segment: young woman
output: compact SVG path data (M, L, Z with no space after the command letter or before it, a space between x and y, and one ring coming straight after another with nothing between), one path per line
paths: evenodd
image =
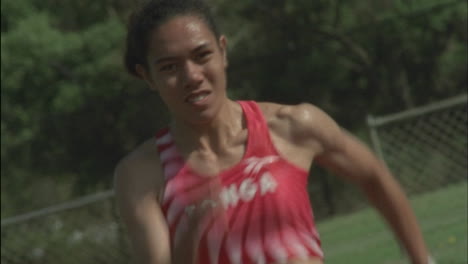
M128 71L146 82L150 88L159 94L172 115L172 121L169 126L141 145L118 164L115 174L115 183L118 203L139 263L150 264L223 264L258 263L323 264L323 255L306 187L308 172L313 162L330 170L359 186L372 203L385 218L404 246L413 264L429 264L428 253L415 217L402 190L383 163L376 158L366 146L340 128L329 116L315 106L305 103L293 106L280 104L230 100L226 93L227 41L225 36L219 34L206 6L200 0L152 0L133 16L129 27L125 60Z

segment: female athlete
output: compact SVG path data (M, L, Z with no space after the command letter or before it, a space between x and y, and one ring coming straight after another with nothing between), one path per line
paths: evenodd
M115 184L118 204L137 259L144 264L265 264L276 263L299 264L323 264L324 256L306 188L308 173L313 163L324 167L357 185L388 222L414 264L429 264L428 253L415 217L402 190L384 164L375 157L367 147L342 129L326 114L315 106L305 103L293 105L248 101L232 101L226 95L227 38L219 33L206 5L200 0L155 0L148 3L132 17L128 31L125 64L130 73L145 81L151 89L158 93L171 113L172 121L167 127L142 144L120 162L115 170Z

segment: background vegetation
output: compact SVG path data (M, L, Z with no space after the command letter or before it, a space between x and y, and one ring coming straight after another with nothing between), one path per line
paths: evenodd
M121 64L127 17L138 2L119 0L2 0L1 10L1 214L3 218L111 187L113 168L122 156L165 124L168 118L162 102L139 81L126 74ZM453 0L372 1L368 0L328 1L291 0L287 1L259 0L212 0L214 11L229 41L229 91L232 98L289 103L310 102L324 109L342 125L366 140L365 118L368 113L385 114L421 105L465 92L467 85L467 1ZM333 178L323 177L327 173L318 171L317 177L333 189L344 188Z

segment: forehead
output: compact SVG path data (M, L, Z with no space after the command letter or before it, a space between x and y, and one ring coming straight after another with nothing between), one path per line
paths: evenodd
M153 56L174 55L192 50L202 44L214 44L216 41L215 37L213 33L203 20L195 16L188 16L177 16L170 19L156 28L151 32L148 54Z

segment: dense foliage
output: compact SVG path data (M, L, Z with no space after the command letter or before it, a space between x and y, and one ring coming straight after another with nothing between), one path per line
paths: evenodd
M122 156L164 124L168 118L160 99L145 87L144 83L127 75L121 63L126 20L130 11L135 5L134 1L112 0L95 1L45 0L3 0L1 12L1 172L2 217L22 212L111 186L113 167ZM364 121L367 114L387 114L464 93L467 85L467 10L465 1L332 1L212 0L214 10L229 41L229 91L232 97L286 103L311 102L326 110L343 126L363 137L366 128Z

